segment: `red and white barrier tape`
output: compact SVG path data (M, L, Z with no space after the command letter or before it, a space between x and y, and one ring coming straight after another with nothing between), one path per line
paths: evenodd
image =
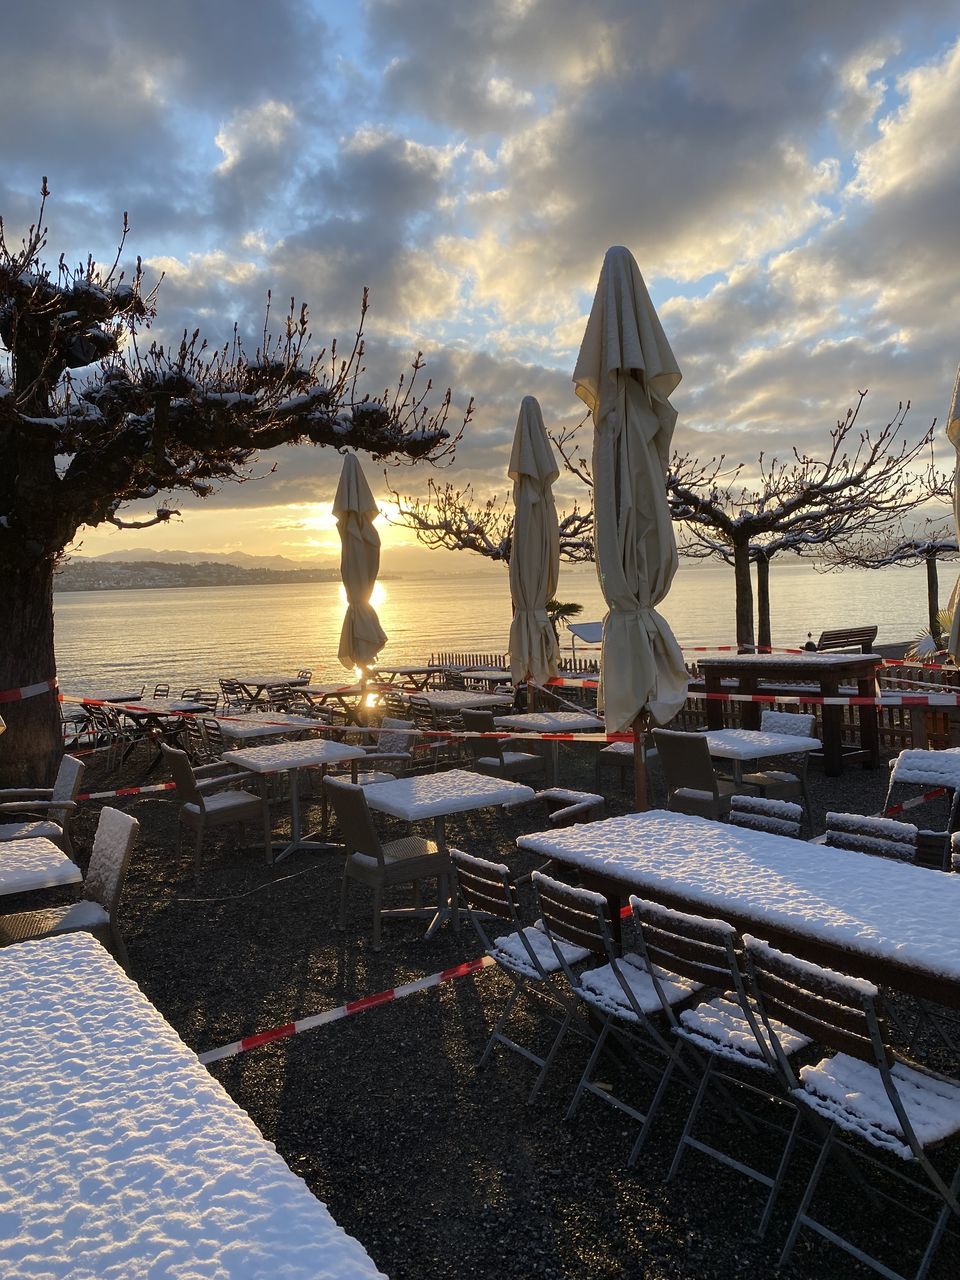
M47 680L26 686L0 691L0 703L10 703L25 700L49 692L58 688L58 680L55 676Z
M176 786L175 782L171 781L152 785L123 787L115 790L80 794L75 797L76 802L106 799L118 797L127 797L141 794L152 793L174 790Z
M204 1065L238 1055L257 1047L300 1034L304 1032L397 1000L426 989L482 971L495 963L491 957L484 955L475 960L468 961L428 976L347 1003L343 1005L242 1039L199 1055L199 1061Z
M912 798L898 804L889 807L876 816L884 818L891 818L909 810L919 807L930 800L939 798L950 793L946 787L938 787L918 797Z
M875 696L852 695L848 696L828 696L806 693L787 694L781 693L760 694L756 693L708 692L689 690L687 695L690 699L729 702L741 702L760 703L768 705L776 703L792 703L831 706L871 706L879 708L902 706L909 707L960 707L960 693L915 695L911 693L890 692Z

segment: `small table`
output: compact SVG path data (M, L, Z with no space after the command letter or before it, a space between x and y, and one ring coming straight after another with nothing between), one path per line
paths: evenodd
M315 719L288 713L272 712L265 714L254 714L246 716L228 717L210 717L220 728L224 738L236 742L241 743L269 737L291 737L324 727Z
M957 944L960 915L960 877L858 852L837 849L672 812L653 811L519 837L517 846L578 868L586 884L609 896L615 928L619 926L619 902L631 892L684 911L723 918L734 926L820 964L954 1007L960 1007L960 949Z
M447 772L416 776L383 783L364 790L369 808L409 822L433 820L435 841L442 848L446 848L445 819L447 815L531 800L536 796L533 789L525 785L463 770L452 770ZM427 931L426 938L430 937L443 922L452 916L454 905L453 901L441 904Z
M58 846L48 839L41 837L33 837L1 842L0 847L0 896L78 883L82 881L80 869Z
M496 717L494 723L499 728L524 732L565 735L581 732L605 732L604 722L589 712L554 711L524 713L508 717ZM557 786L559 767L559 740L555 739L550 743L552 784Z
M507 668L468 668L460 669L457 674L461 675L467 682L475 682L485 686L490 690L499 685L512 685L512 672Z
M416 695L428 703L432 709L442 712L455 712L465 709L489 709L513 706L513 694L493 694L467 690L428 690Z
M363 759L366 754L362 749L327 740L314 739L298 742L279 743L224 752L223 759L261 776L261 790L264 818L265 849L268 862L280 862L298 848L325 849L333 847L326 841L316 841L302 834L299 800L299 772L302 768L326 766L330 764ZM279 772L290 772L291 827L291 839L276 858L272 858L273 846L267 792L267 776ZM326 825L326 806L324 802L324 829Z
M360 715L362 700L365 689L358 683L324 683L322 684L305 684L299 690L310 702L322 707L332 701L339 706L348 721L362 728Z
M711 758L731 760L734 782L741 783L744 762L770 757L799 755L821 750L822 744L818 738L744 729L725 729L705 732ZM805 767L800 780L809 821L811 814L809 796L807 791L806 772Z
M0 1180L7 1209L6 1229L0 1234L0 1273L5 1277L123 1276L133 1278L180 1273L209 1276L282 1276L287 1280L315 1280L319 1274L339 1280L386 1280L359 1243L344 1231L164 1019L95 939L80 932L9 947L0 952L0 1076L4 1084L0 1119Z
M398 678L415 691L419 691L425 688L432 676L444 669L436 666L415 667L411 666L385 667L376 666L373 672L374 678L392 685Z
M277 685L285 685L293 687L301 687L309 683L308 677L273 674L274 675L242 676L230 677L239 683L246 696L253 701L259 700L263 692L268 686Z
M876 697L876 674L883 661L879 654L824 654L811 653L802 655L748 654L704 658L699 661L707 695L723 693L723 679L737 679L736 692L755 694L761 682L776 682L784 694L802 696L802 691L783 688L785 682L799 683L812 678L817 683L821 697L837 697L841 681L856 684L859 697ZM862 754L873 767L879 766L879 733L877 706L857 707L861 742L861 752L844 751L842 740L842 707L822 705L824 772L829 776L839 776L843 772L844 758ZM706 712L708 729L715 730L725 727L721 700L708 698ZM741 703L742 720L745 728L760 729L760 703Z

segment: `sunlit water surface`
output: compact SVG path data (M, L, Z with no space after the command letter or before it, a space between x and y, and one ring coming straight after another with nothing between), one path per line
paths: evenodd
M209 684L220 676L312 670L316 678L343 676L336 657L344 605L338 583L287 584L256 586L58 593L55 598L57 651L61 687L67 692L127 683ZM385 665L419 663L437 651L500 652L506 649L511 610L506 571L494 573L465 553L460 577L411 575L385 582L378 612L389 640L380 658ZM923 568L819 574L810 566L786 563L771 568L773 645L794 646L825 628L871 623L880 625L878 643L908 640L925 625L926 587ZM683 562L662 610L683 646L730 644L735 640L733 570ZM582 620L601 619L604 608L593 566L563 567L558 597L583 604ZM945 601L953 584L954 565L942 567L941 597Z

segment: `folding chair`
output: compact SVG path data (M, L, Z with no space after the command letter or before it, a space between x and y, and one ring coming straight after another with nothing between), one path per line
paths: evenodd
M798 804L756 796L738 795L730 797L728 822L732 825L776 835L800 839L803 813L802 807Z
M846 1154L848 1168L852 1158L881 1170L912 1190L910 1202L899 1201L873 1184L866 1184L869 1192L920 1218L913 1202L917 1191L929 1196L941 1205L913 1280L923 1280L951 1216L960 1224L960 1164L948 1184L927 1153L960 1132L960 1081L934 1073L903 1059L890 1048L886 1019L876 986L817 966L745 936L746 963L761 1016L771 1041L782 1078L796 1101L806 1109L823 1144L779 1260L780 1267L790 1259L800 1231L806 1227L890 1280L905 1280L901 1274L810 1213L812 1201L833 1150ZM835 1053L795 1074L778 1036L779 1022L812 1036ZM906 1163L918 1166L926 1180L909 1177L901 1170ZM860 1140L855 1144L839 1135L851 1135Z
M740 941L735 929L724 921L683 914L631 895L630 902L638 932L638 949L659 995L666 1020L703 1073L666 1179L674 1178L686 1148L693 1149L769 1188L758 1231L761 1238L765 1233L786 1172L801 1115L782 1090L776 1091L719 1069L719 1064L748 1070L759 1078L769 1078L774 1087L780 1084L772 1049L766 1040L759 1016L748 1000L739 957ZM715 1085L712 1096L749 1128L770 1123L763 1115L745 1114L731 1107L731 1087L760 1100L787 1107L793 1113L784 1145L773 1176L694 1136L694 1127L711 1083ZM724 994L678 1013L663 987L660 974L679 975L705 987L719 988ZM784 1052L795 1053L809 1045L809 1038L777 1025Z
M575 1003L554 980L561 971L561 964L546 933L535 925L524 927L520 921L518 891L507 867L456 851L451 856L457 869L460 894L469 911L471 921L485 951L514 984L514 989L497 1019L477 1066L481 1068L486 1064L495 1046L501 1044L539 1067L540 1071L527 1099L531 1104L540 1092L562 1042L571 1026L592 1040L588 1025L579 1018ZM538 1014L559 1028L544 1058L509 1037L505 1029L522 996ZM514 931L492 940L483 923L484 916L503 921ZM560 943L568 963L576 966L590 956L589 949Z
M655 1024L665 998L676 1004L689 1001L699 988L686 979L662 973L659 992L639 955L617 956L610 925L608 900L602 895L555 881L541 872L533 872L533 882L542 923L572 991L600 1023L599 1035L566 1114L568 1121L577 1112L583 1093L590 1093L638 1122L642 1127L628 1159L629 1166L636 1162L678 1060L680 1043L669 1044ZM595 1081L594 1070L611 1033L631 1050L631 1061L657 1084L647 1112L642 1112ZM606 965L575 972L567 958L566 947L585 949L593 956L607 959Z

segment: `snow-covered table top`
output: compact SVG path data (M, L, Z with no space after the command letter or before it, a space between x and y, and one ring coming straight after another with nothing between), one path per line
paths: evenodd
M265 714L253 715L242 717L215 718L225 738L243 742L263 737L278 737L288 733L298 732L308 729L317 729L319 725L317 720L307 717L284 713L272 712Z
M481 709L509 706L513 703L513 693L495 694L465 690L426 690L413 696L426 700L432 707L442 710Z
M325 698L332 696L354 697L359 695L364 691L359 683L346 683L342 682L302 685L302 692L310 696L315 696Z
M268 685L287 685L293 687L300 687L307 684L309 678L304 676L277 674L250 676L243 675L230 677L245 686L263 688Z
M366 754L362 749L327 740L313 739L304 741L276 743L257 747L232 750L223 753L223 759L253 772L266 774L281 771L363 758Z
M710 755L720 759L751 760L782 755L799 754L822 749L822 743L818 738L745 729L726 729L706 732L703 736L707 739Z
M36 837L0 842L0 896L81 882L82 878L79 868L56 844L46 838Z
M206 704L188 699L174 699L168 698L152 699L136 698L118 708L134 717L140 714L161 716L179 713L205 713L211 710Z
M509 668L495 667L485 667L481 668L461 668L459 672L469 679L511 683L511 672Z
M0 1275L10 1280L142 1280L159 1276L209 1280L369 1280L382 1276L360 1244L345 1233L186 1046L97 941L83 933L9 946L0 955L0 1017L4 1030L0 1053L0 1199L4 1229L0 1233Z
M142 689L129 688L127 692L116 692L118 688L122 689L127 686L116 686L103 690L88 692L77 696L84 702L123 702L136 703L142 694Z
M584 731L604 732L604 722L589 712L553 711L524 713L508 717L497 717L494 722L498 728L528 732L565 733Z
M796 668L800 676L806 671L817 671L837 667L877 665L883 661L882 655L857 653L819 653L813 651L801 654L741 654L699 658L697 664L701 669L710 667L733 668L757 668L762 675L764 668Z
M380 784L365 791L368 806L391 816L413 822L445 815L504 804L514 804L533 799L534 790L525 785L464 770L453 770L445 772L410 777Z
M765 938L765 927L842 950L852 957L849 972L857 972L855 957L887 962L907 971L960 983L960 876L669 812L654 811L521 836L517 842L520 847L607 876L635 892L681 900L699 914L728 916Z

